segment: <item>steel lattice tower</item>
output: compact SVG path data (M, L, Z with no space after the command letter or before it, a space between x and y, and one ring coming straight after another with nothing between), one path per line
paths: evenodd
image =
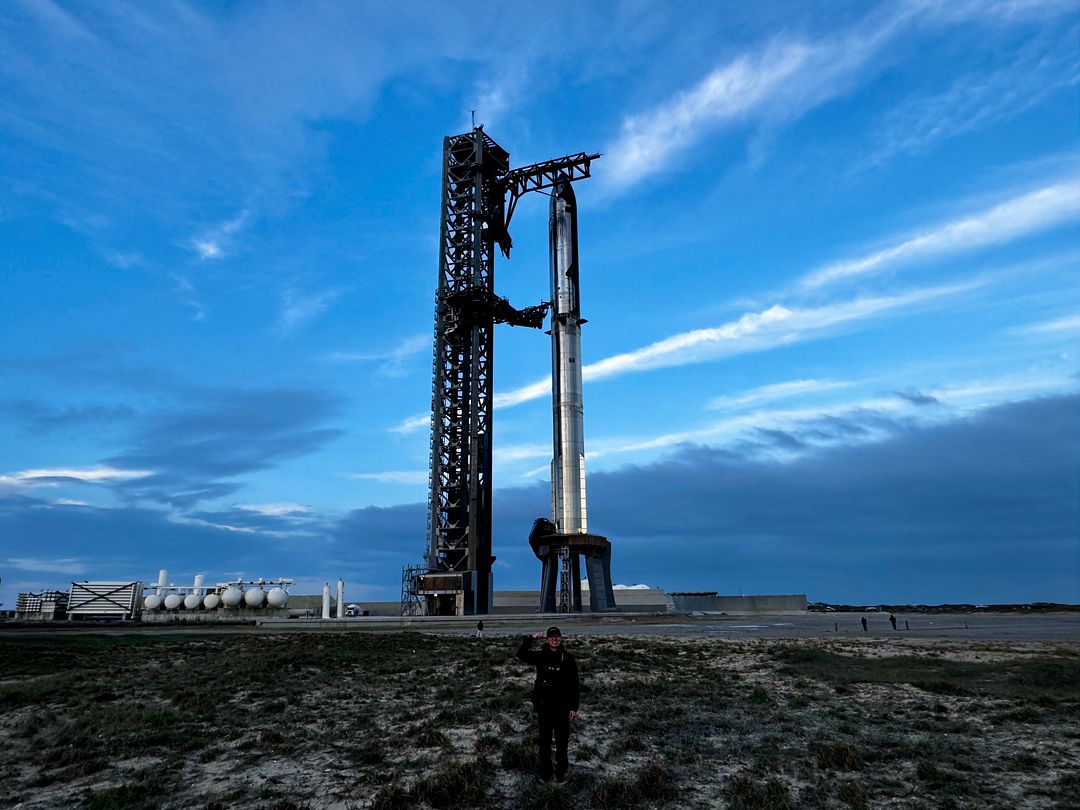
M588 178L590 162L600 155L577 154L510 171L509 154L478 126L469 133L444 138L439 274L435 306L434 360L430 468L429 533L425 572L412 574L416 587L411 591L425 599L427 613L465 615L490 613L492 601L491 476L492 460L493 326L498 323L542 328L549 303L518 310L494 293L494 250L496 243L508 257L511 245L508 228L516 203L524 193L551 187L559 180Z
M494 242L491 222L502 223L501 199L494 187L509 168L509 155L480 129L444 139L441 215L441 248L434 343L434 367L428 564L432 571L460 574L461 584L429 582L428 590L461 590L465 595L464 613L487 613L490 604L491 532L490 480L492 459L491 424L493 316L483 317L477 305L494 293Z

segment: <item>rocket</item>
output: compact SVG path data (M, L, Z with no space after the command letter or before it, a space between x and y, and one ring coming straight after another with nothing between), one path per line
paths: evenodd
M581 325L585 323L580 311L577 224L577 206L572 184L566 180L559 180L551 197L549 227L552 313L551 317L553 416L552 511L556 532L562 534L587 534L584 431L581 358Z

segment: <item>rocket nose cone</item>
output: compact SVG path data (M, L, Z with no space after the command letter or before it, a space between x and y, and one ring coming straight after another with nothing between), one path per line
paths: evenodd
M554 186L552 197L552 209L556 205L558 200L562 200L571 206L576 206L576 196L571 182L561 177Z

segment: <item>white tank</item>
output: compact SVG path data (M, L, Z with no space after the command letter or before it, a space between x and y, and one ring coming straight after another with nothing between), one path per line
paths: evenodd
M288 599L288 595L286 591L279 587L273 587L267 594L267 602L269 606L277 608L284 607L287 603Z
M202 601L202 597L195 593L190 593L186 596L185 596L183 601L185 609L190 610L198 609Z
M144 602L144 608L147 610L157 610L161 607L163 600L161 596L154 594L152 594L145 597Z
M244 601L246 605L253 608L262 606L266 593L260 586L246 590L244 594Z
M164 598L164 607L168 610L174 610L180 607L184 598L177 594L170 594Z
M221 596L223 604L227 607L235 607L240 604L244 597L244 593L238 586L229 586Z
M203 597L203 606L207 609L216 609L221 603L221 597L215 593L211 593Z

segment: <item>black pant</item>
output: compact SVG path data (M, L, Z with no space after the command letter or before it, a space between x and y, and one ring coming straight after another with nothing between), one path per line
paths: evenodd
M551 744L553 734L555 743L555 763L554 774L560 778L566 775L568 767L568 757L567 753L569 732L569 710L554 710L540 709L538 713L539 739L539 774L542 779L549 780L552 775Z

